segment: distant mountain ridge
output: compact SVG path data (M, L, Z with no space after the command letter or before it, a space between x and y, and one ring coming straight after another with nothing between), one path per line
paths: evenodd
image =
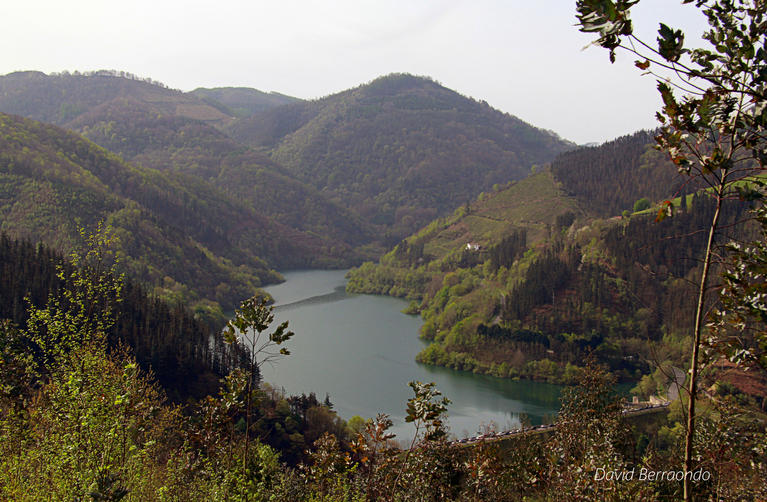
M493 109L488 105L462 96L429 79L405 74L393 74L352 89L317 100L278 107L232 123L225 129L239 142L270 150L273 159L288 169L299 179L316 187L337 201L358 212L366 219L385 228L395 239L414 230L436 216L447 212L497 183L503 183L529 175L531 165L551 161L556 154L574 147L554 134L535 128L512 116Z
M9 109L31 117L40 117L78 132L98 144L134 163L161 170L195 176L246 203L263 218L272 219L289 228L298 242L308 243L304 257L298 258L294 254L266 256L273 265L283 267L308 266L339 266L354 263L358 254L351 248L370 242L373 232L360 218L298 180L263 154L242 146L216 128L226 121L235 120L197 97L141 81L113 76L46 75L36 71L0 76L0 110ZM75 99L77 114L65 120L54 111L69 106L67 99ZM206 109L213 120L202 120L187 111ZM260 91L245 89L244 94L251 97ZM278 97L277 102L294 98Z
M121 77L119 72L95 72L91 74L55 74L47 75L41 72L28 71L13 73L0 77L0 111L62 126L78 116L96 106L116 98L131 97L151 104L166 114L175 115L211 123L223 123L232 119L224 113L194 96L158 85L152 81Z
M88 214L88 221L116 210L120 218L109 216L128 230L136 276L157 284L167 282L166 291L195 290L203 298L228 301L249 288L277 279L271 268L347 266L378 257L388 247L434 218L444 216L481 193L528 175L534 165L551 161L556 154L573 148L573 144L475 100L463 96L427 78L397 73L319 100L307 101L245 88L198 89L186 94L143 79L121 77L121 72L46 75L38 72L20 72L0 77L0 109L69 128L130 162L110 157L111 170L124 173L97 189L99 196L78 196L78 210ZM222 272L202 274L201 279L162 272L173 262L196 259L161 244L163 232L192 240L208 261L229 271L230 279L218 280ZM63 132L9 119L13 127L37 131L40 147L50 158L70 155L72 138L57 143ZM43 232L42 220L11 217L21 237L38 238L23 233L25 225ZM265 271L254 279L234 273L239 265ZM67 186L74 182L66 177L91 175L61 172L56 182ZM146 257L155 255L170 262L160 268ZM161 225L145 238L146 220ZM90 201L108 200L112 206L92 206ZM39 169L58 169L52 159ZM58 237L59 231L48 228L48 238Z
M498 184L527 176L532 165L551 161L556 154L575 146L550 132L537 129L482 102L463 97L429 79L397 73L319 100L307 101L245 88L198 89L188 94L143 82L111 76L53 75L29 72L0 76L0 109L71 128L131 161L162 170L171 169L196 176L231 193L287 226L326 239L323 253L339 264L338 258L371 257L436 216L447 214L457 205Z
M275 92L268 93L251 88L243 87L219 87L217 88L197 88L189 93L216 107L224 105L223 111L231 116L244 118L275 107L302 101L301 99Z

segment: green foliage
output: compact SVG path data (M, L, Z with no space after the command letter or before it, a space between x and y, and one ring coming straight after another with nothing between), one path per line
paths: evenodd
M192 95L169 89L160 83L124 72L101 70L97 72L52 74L48 75L40 72L16 72L0 77L0 111L60 125L64 124L105 102L128 95L144 101L153 103L161 114L175 114L199 120L222 121L228 118L225 114Z
M116 244L109 227L102 228L100 223L95 233L88 235L84 229L79 230L84 242L84 250L71 256L71 267L58 266L58 279L67 285L58 296L51 293L45 308L30 307L27 323L27 333L40 351L46 366L55 367L64 364L65 358L81 345L95 344L100 345L105 343L107 334L115 323L117 307L121 301L123 278L117 272L112 247Z
M647 362L655 357L646 341L656 340L673 363L683 366L688 340L685 336L694 307L694 292L686 280L698 271L694 251L705 244L705 229L714 209L711 199L699 194L688 196L689 204L660 224L647 215L636 215L627 221L588 219L568 233L552 232L581 213L580 206L561 192L577 192L567 177L559 182L548 170L470 204L472 210L435 221L415 235L401 242L377 264L367 263L350 273L348 290L408 297L425 320L420 335L433 343L416 356L419 362L510 378L532 378L557 383L573 383L573 370L590 350L623 381L635 381L651 370ZM578 165L601 165L597 160L620 148L621 142L581 152ZM625 140L637 145L635 162L641 163L648 155L645 136ZM721 215L728 226L740 220L745 206L734 205ZM668 167L648 162L642 169L651 178ZM621 198L617 207L631 205L634 199ZM467 250L466 242L478 244L479 250ZM648 269L657 270L661 276L647 274Z
M68 127L136 164L166 171L165 176L188 187L195 186L160 208L148 207L157 216L165 216L169 207L184 201L184 211L173 211L174 224L195 215L197 220L182 228L212 252L234 261L225 251L233 246L266 259L275 267L340 266L375 257L380 251L438 215L452 211L455 200L467 200L481 191L526 175L531 163L548 161L557 152L570 148L571 144L480 103L457 94L430 80L395 74L319 101L303 102L275 94L264 95L253 89L199 89L185 95L114 71L90 75L47 75L29 72L0 77L0 109ZM198 224L207 212L230 242L215 246L209 241L211 234ZM276 242L256 240L239 223L256 224ZM271 107L249 118L233 120L225 115L247 115L263 106ZM242 143L272 149L271 156L243 147ZM222 207L244 205L236 215L220 214ZM145 205L147 199L128 194Z
M249 88L223 87L221 88L199 88L190 92L191 95L198 97L207 103L219 109L223 107L227 114L239 117L247 117L256 113L265 111L271 108L301 101L300 99L273 92L267 93Z
M643 198L639 199L634 203L633 208L633 212L638 212L643 211L650 208L651 204L649 200L648 199L643 197Z
M685 442L684 470L691 473L694 463L696 405L700 364L699 358L704 312L709 308L706 302L715 236L720 229L720 209L738 190L738 180L759 174L764 170L767 117L765 46L767 5L749 0L697 0L695 5L707 19L710 28L702 36L710 45L705 48L687 49L684 45L684 34L661 23L655 48L635 37L628 18L631 7L638 2L576 2L582 31L599 32L597 43L609 49L611 62L615 62L615 49L620 47L643 58L635 64L642 70L657 76L659 71L670 70L672 77L658 80L657 87L664 105L656 115L662 126L657 138L658 148L667 153L680 172L701 179L711 188L717 205L707 229L709 237L705 246L696 311L693 320L693 339L690 361L689 405ZM665 201L658 212L657 221L673 215L673 203ZM684 478L684 500L692 499L691 481ZM675 89L684 93L680 99Z
M172 114L161 113L154 104L131 98L112 100L67 125L92 141L136 164L160 170L184 189L185 210L207 221L214 221L223 229L235 227L240 231L225 230L226 238L250 247L276 266L304 266L324 264L342 264L346 254L353 254L350 248L371 240L370 230L359 217L326 198L313 188L290 177L266 155L244 147L210 124ZM240 227L244 217L267 229L276 242L273 246L255 239Z
M347 425L350 431L354 434L360 433L365 427L367 421L363 418L358 415L355 415L347 421Z
M570 493L575 498L582 497L597 498L601 500L620 500L636 489L636 485L608 480L595 483L595 474L598 468L619 470L629 470L630 452L628 445L631 439L629 430L621 415L621 402L615 395L613 389L614 379L594 362L593 358L587 358L585 369L580 372L578 385L566 388L563 393L561 411L557 418L557 429L550 446L548 480L554 492Z
M43 380L24 381L35 372L9 371L3 363L0 373L0 498L15 500L62 499L72 497L99 500L399 500L477 500L557 499L564 493L603 500L647 500L677 494L668 484L640 481L594 483L596 468L630 469L636 445L611 391L614 381L590 362L578 375L580 386L567 391L553 436L518 435L511 444L484 443L468 448L446 442L444 418L448 402L432 384L410 383L415 395L407 402L407 420L417 425L409 450L402 451L392 443L391 422L385 415L369 421L356 420L357 436L349 446L343 439L345 428L303 435L309 446L304 463L295 468L280 463L280 453L252 437L240 426L247 403L248 374L234 370L223 382L218 397L206 397L188 417L163 402L162 392L151 383L126 351L106 352L104 345L88 342L71 348L70 360L76 362L51 369ZM764 467L757 457L764 445L751 421L735 420L732 411L723 407L702 427L700 452L718 482L697 487L701 497L717 494L735 498L763 492ZM328 410L314 398L282 398L266 387L260 395L259 422L270 417L310 417L313 410ZM5 324L0 331L0 358L18 369L30 364L18 342L25 335ZM245 306L232 322L233 329L261 328L268 331L270 308L254 301ZM676 427L666 427L661 435L671 446L638 464L652 469L665 468L675 455ZM738 482L729 475L732 462L718 455L724 451L737 458ZM262 424L269 430L294 427L289 420ZM35 399L17 399L32 394L32 382L37 386ZM20 383L26 391L7 393ZM742 446L732 439L737 438L749 438ZM273 339L287 340L284 330Z
M59 278L65 285L58 294L51 293L46 308L30 307L28 329L21 338L4 333L5 353L34 345L40 349L42 373L37 373L32 359L11 357L9 362L27 367L16 376L33 380L15 381L28 387L37 386L41 394L33 401L22 401L22 408L10 414L5 401L0 418L3 423L2 450L3 498L32 500L42 498L86 497L105 500L119 500L136 487L129 482L148 465L147 459L157 453L157 440L166 434L176 412L169 408L160 413L160 397L156 388L141 375L135 362L123 351L107 353L106 332L114 324L123 281L115 274L109 259L110 238L107 231L86 237L87 249L76 261L78 267L59 268ZM2 388L8 388L9 381L4 379Z
M658 367L653 373L644 375L634 388L632 388L631 393L638 396L641 400L647 400L651 395L666 396L668 380L667 375L671 373L671 369L667 364L664 368Z
M589 33L597 33L600 37L594 42L610 50L610 61L615 62L615 50L621 43L620 37L632 33L633 27L627 11L640 0L624 0L601 2L597 0L584 0L577 2L577 16L581 31Z
M174 401L182 401L192 396L198 397L215 390L215 381L240 363L241 352L223 344L217 329L201 321L190 311L179 304L170 305L148 294L145 289L126 279L122 282L119 304L112 294L94 292L94 288L106 286L121 278L116 273L96 280L95 285L83 284L93 276L94 269L78 271L60 255L40 244L36 246L24 241L15 241L0 233L0 319L7 318L19 326L27 326L33 316L39 320L34 331L43 343L53 343L59 336L49 336L48 325L38 323L59 320L55 328L61 337L71 337L63 331L65 325L74 328L87 327L91 337L100 338L105 337L110 346L127 345L132 349L136 359L144 370L151 370ZM99 329L106 328L108 323L114 321L112 327L93 336L93 325L99 319L88 312L108 307L111 311L111 317L105 318ZM85 311L78 307L77 298L89 295L96 295ZM107 257L100 259L101 268L114 266ZM34 346L25 348L30 354L39 352ZM73 281L81 283L79 290L72 287ZM71 312L62 312L63 308L71 308ZM79 341L75 340L69 345L77 345ZM66 297L60 292L69 290Z
M608 218L619 214L634 204L639 199L645 197L651 200L662 200L668 198L671 193L688 194L694 192L700 185L680 177L675 166L659 152L652 150L653 136L649 131L640 131L631 135L621 137L605 143L597 147L585 147L561 154L552 163L552 171L557 180L561 182L567 192L577 198L580 206L594 216Z
M288 321L283 322L270 333L263 336L274 320L273 307L268 305L264 298L256 296L242 302L240 308L235 311L235 317L228 322L223 335L226 342L230 344L236 344L243 343L248 350L248 376L245 388L245 449L243 457L243 469L248 467L249 443L251 432L251 427L254 390L257 385L260 367L264 364L280 356L289 355L289 351L284 347L280 348L278 352L273 351L274 347L280 345L290 339L295 334L287 330Z
M767 291L767 285L764 280L767 269L767 246L765 242L767 235L767 208L762 204L754 210L754 217L760 228L760 239L745 245L735 242L730 243L730 257L722 276L725 285L720 292L720 305L714 313L709 324L713 331L713 336L707 341L707 348L712 354L721 353L734 363L767 371L767 307L763 300Z
M280 345L290 339L295 334L287 330L288 321L283 322L263 339L261 337L264 331L268 329L274 319L274 307L269 305L263 297L256 296L242 302L239 309L235 310L235 317L227 323L224 333L225 340L230 344L243 343L248 345L251 350L251 357L255 366L260 366L264 363L279 355L289 355L289 351L283 347L276 353L272 352L272 345ZM259 360L259 355L264 358Z
M286 398L259 392L258 408L253 410L258 419L251 434L238 426L243 416L249 417L254 400L248 391L253 376L235 368L225 380L218 398L207 397L197 407L191 402L185 410L193 413L183 417L181 409L166 405L163 393L140 368L135 359L122 346L109 347L107 335L132 303L130 287L125 287L120 276L107 273L115 267L109 258L107 233L84 237L91 246L75 260L78 266L59 264L58 288L49 292L49 299L44 309L29 305L30 330L20 331L4 320L0 325L0 496L3 500L77 499L112 500L261 500L276 493L284 468L279 463L279 453L251 435L274 441L276 429L287 429L299 452L282 445L287 458L295 462L303 453L304 439L309 445L328 430L345 440L346 425L330 410L331 403L320 404L313 395ZM260 303L247 302L231 325L262 328L271 323L271 309ZM284 342L292 335L281 326L271 333L270 343ZM218 354L220 364L237 352ZM115 303L106 300L123 297L125 302ZM211 337L205 337L203 348L211 345ZM38 345L45 351L30 350ZM3 236L3 252L8 240ZM10 270L2 260L2 270ZM90 306L88 317L82 314Z
M647 472L679 471L673 467L680 454L681 425L667 422L661 413L648 420L627 420L621 411L622 403L613 392L614 381L606 371L587 358L585 369L577 372L578 383L563 395L563 408L551 433L519 435L506 441L481 440L469 446L428 440L414 441L405 452L391 445L391 420L381 415L370 421L354 442L350 452L345 455L334 437L326 436L316 443L308 466L286 477L274 495L277 500L445 500L468 501L581 499L586 500L660 500L679 497L681 483L647 478ZM721 497L736 498L763 493L764 464L756 459L764 444L754 426L750 432L745 421L739 421L731 408L721 407L713 413L700 440L709 480L696 482L696 496L704 499ZM660 441L648 440L659 429ZM747 439L747 444L739 444L735 434ZM427 388L416 384L416 393ZM618 480L616 474L626 473Z
M693 309L688 279L697 274L698 229L717 209L698 195L659 224L637 214L626 222L585 220L584 213L612 216L638 198L668 187L669 166L645 149L647 134L563 156L531 178L510 186L489 166L503 161L523 172L527 163L565 146L477 103L461 99L435 83L398 74L331 98L274 109L258 127L256 143L275 147L274 154L307 180L321 181L325 196L291 179L252 151L233 153L231 141L208 127L177 117L155 121L155 108L118 100L96 113L87 112L93 101L73 92L72 102L40 109L85 130L104 145L121 145L140 163L159 164L173 157L189 171L170 175L127 165L87 143L53 129L0 114L0 211L4 229L74 247L80 235L68 216L78 213L87 227L106 216L126 251L128 270L179 301L207 296L196 311L214 318L223 309L213 302L248 296L256 286L278 278L258 256L298 260L317 249L329 264L369 237L353 242L344 237L372 228L360 220L338 223L358 211L394 249L377 264L366 263L351 274L349 289L408 297L425 318L423 337L433 341L419 356L419 361L505 377L581 383L567 392L553 437L522 437L506 453L491 444L465 450L447 443L443 419L448 402L431 384L411 383L415 396L407 403L407 419L417 430L407 452L393 446L388 417L344 423L313 395L287 396L268 387L256 388L259 364L286 351L276 349L292 336L285 322L270 332L272 309L258 296L245 302L225 330L234 347L224 349L183 310L148 300L141 290L123 282L103 249L109 239L93 237L83 260L58 265L48 251L0 239L0 250L25 256L23 265L1 266L0 307L15 319L26 319L26 331L0 322L0 498L26 500L75 498L105 500L480 500L557 499L644 500L680 497L677 484L594 481L596 469L673 468L681 462L684 428L680 423L663 425L656 441L645 435L635 442L611 390L615 375L635 379L646 371L647 340L656 340L672 362L679 362L691 341L684 327ZM668 128L661 132L661 143L681 170L729 178L736 162L747 172L763 168L763 22L740 26L731 16L762 16L761 5L702 1L717 52L684 49L683 33L661 24L657 56L675 66L689 57L700 69L673 67L712 84L714 91L677 100L668 84L660 85ZM716 499L765 497L764 419L753 411L755 401L729 381L710 380L711 401L694 434L696 461L713 472L714 481L694 486L694 497ZM719 337L709 347L756 369L764 366L762 242L736 248L725 282ZM184 380L203 371L228 374L218 396L205 398L189 417L169 405L136 362ZM578 2L580 23L612 53L632 31L627 11L635 2ZM216 191L202 175L251 204L277 208L279 222L323 236L291 232L265 241L282 227ZM490 185L493 189L403 241L403 234ZM161 101L162 111L194 104L179 95L129 82ZM440 169L457 172L472 185L438 186L440 194L424 189L426 178L450 179ZM594 181L611 168L610 149L622 150L612 186ZM658 371L639 380L641 394L660 390ZM138 128L116 119L133 107L146 115ZM217 120L226 105L185 113ZM116 346L115 339L136 341L136 358ZM721 212L722 223L739 221L741 208ZM586 352L609 366L612 377L590 360L580 370ZM669 420L684 420L681 405L674 404ZM21 317L21 291L27 294L30 312ZM40 76L19 74L9 80L38 82ZM637 63L643 71L660 62L648 59ZM303 213L314 215L305 225L293 222ZM34 275L30 290L16 277ZM441 137L463 137L456 145L445 144ZM670 239L679 232L693 235L684 241ZM410 141L434 147L419 152ZM749 99L728 101L729 92Z
M441 394L435 387L435 383L424 384L417 381L413 381L408 384L413 390L415 396L409 399L406 408L407 414L405 420L407 423L413 422L416 426L416 437L422 428L424 428L423 437L425 441L432 441L443 437L446 433L442 417L446 413L450 400L446 398L438 399Z

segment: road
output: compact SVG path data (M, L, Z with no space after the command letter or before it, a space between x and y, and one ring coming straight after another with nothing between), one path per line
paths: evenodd
M686 372L678 367L672 367L673 378L669 385L668 392L668 399L673 402L679 398L679 394L680 388L684 388L684 384L686 379Z
M545 424L541 425L488 434L484 434L473 437L465 438L455 441L450 444L471 446L482 442L503 440L512 437L528 434L541 434L553 431L557 427L553 424ZM637 415L662 411L666 409L670 403L667 402L662 404L648 405L634 409L626 409L622 410L622 414L627 417Z

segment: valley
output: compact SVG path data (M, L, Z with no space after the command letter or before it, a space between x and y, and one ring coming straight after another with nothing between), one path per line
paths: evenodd
M408 299L408 312L423 317L420 335L426 345L415 349L418 362L497 377L572 384L585 354L592 351L622 382L636 382L656 365L682 365L686 346L685 321L694 305L672 299L691 297L683 279L697 272L689 250L697 245L678 238L693 225L705 225L704 199L690 197L687 210L701 223L690 223L686 212L665 225L651 225L651 216L632 211L640 199L656 202L665 196L693 194L697 189L651 146L652 134L643 131L594 147L581 148L475 100L464 97L427 78L397 73L313 102L244 88L199 89L188 94L117 72L46 75L35 71L0 76L0 110L54 122L57 126L3 115L4 187L2 230L14 238L40 240L67 253L76 247L77 233L104 220L120 239L123 270L166 301L188 303L199 318L219 327L240 299L284 279L275 269L360 267L351 270L348 292L382 294ZM643 270L660 266L666 275L660 281ZM649 342L660 343L662 358L649 351ZM727 216L733 222L742 209Z
M682 2L709 22L701 40L660 22L656 44L641 42L633 27L647 20L635 1L578 1L575 10L579 38L557 39L560 6L452 4L412 12L413 6L397 5L396 27L384 10L358 24L355 14L372 6L323 4L320 12L305 4L285 15L275 3L181 7L169 17L142 7L142 30L125 29L133 7L101 5L109 20L88 10L87 46L45 48L53 59L115 44L129 31L143 69L164 60L162 75L184 72L185 91L124 71L16 71L0 76L0 500L16 500L469 501L524 500L761 500L767 496L767 306L767 240L765 4L751 0ZM634 114L656 107L623 78L626 67L657 79L656 128L642 131ZM570 133L586 139L607 121L625 134L581 146L523 117L554 126L577 120ZM568 51L586 38L615 65L604 73ZM51 18L41 9L46 46L72 17ZM35 46L26 35L39 29L28 22L9 56ZM287 67L293 76L274 92L248 86L270 84ZM425 68L452 84L391 68ZM381 58L380 45L400 56ZM653 479L632 479L636 469ZM687 48L690 40L713 48Z
M387 76L354 90L304 105L300 100L271 101L255 92L229 91L224 103L216 105L212 92L182 93L116 72L47 75L37 72L22 72L0 77L0 110L54 123L78 133L130 162L130 169L139 170L178 188L161 188L168 201L156 201L131 192L154 218L174 218L174 227L194 229L205 246L222 233L229 253L251 254L272 267L344 267L379 256L386 248L434 217L453 210L454 200L468 199L497 182L524 176L531 162L543 162L572 145L421 78L404 75ZM194 280L144 269L137 275L155 284L159 293L192 302L216 315L233 307L237 297L226 292L276 281L274 274L254 282L242 276L212 285L219 293L202 292ZM475 156L450 156L452 165L445 164L444 137L466 136L465 142L450 146L465 151L478 148L469 143L490 140L481 150L484 164L474 165ZM300 174L304 165L332 165L367 174L356 180L340 170L332 176L343 184ZM40 231L17 232L7 223L3 224L12 235L61 242L62 236L43 235ZM429 121L464 128L462 133L422 125L427 109L436 115ZM333 145L288 146L302 136L331 141ZM352 129L359 130L365 113L369 116L365 143L348 135ZM343 128L335 132L325 118L344 109ZM346 160L312 157L318 148L339 153ZM257 140L263 133L249 132L250 123L269 128L271 140ZM224 116L229 107L253 110L247 117ZM263 229L270 239L252 239L249 227ZM289 160L282 152L304 152L299 163ZM221 227L211 232L203 230L205 217ZM128 253L130 260L141 260L148 248ZM107 186L122 196L133 187ZM370 105L391 111L386 114L370 113ZM235 266L246 264L239 258L223 257ZM426 127L413 142L414 127ZM71 155L65 145L56 145L64 156ZM386 144L393 156L377 149ZM143 186L154 191L158 180ZM387 187L388 192L376 193L377 187ZM318 136L311 127L326 131ZM62 134L50 128L46 134ZM340 153L351 147L355 153ZM218 216L213 211L227 211Z

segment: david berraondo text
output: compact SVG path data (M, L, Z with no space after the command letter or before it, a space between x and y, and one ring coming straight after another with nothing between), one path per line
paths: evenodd
M603 467L600 467L595 470L594 481L626 481L635 480L635 474L639 474L636 479L640 481L682 481L686 478L691 481L708 481L711 476L710 472L700 469L689 471L685 474L684 471L661 471L652 470L642 467L637 471L635 467L629 470L609 470Z

